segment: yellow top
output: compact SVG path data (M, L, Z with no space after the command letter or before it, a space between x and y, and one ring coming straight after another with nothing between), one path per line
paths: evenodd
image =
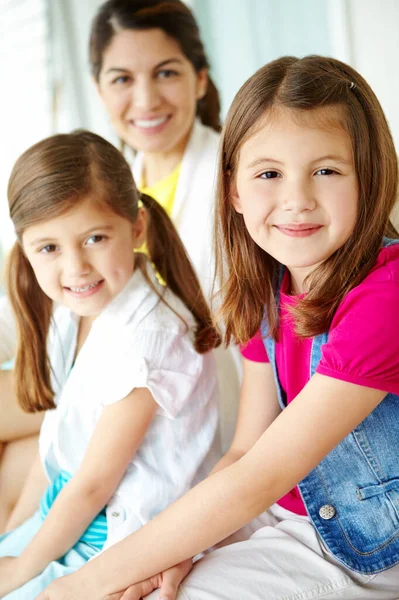
M173 209L178 180L180 175L181 163L179 163L177 167L168 175L164 178L151 186L146 186L141 184L139 188L140 192L144 193L154 198L165 210L170 218L173 210ZM141 247L137 249L138 252L142 252L148 255L148 250L145 242ZM166 283L158 272L156 274L159 282L163 285Z
M167 176L153 185L149 186L141 185L139 189L141 192L151 196L162 206L170 218L173 210L173 209L178 180L180 175L181 163L179 163L177 167Z

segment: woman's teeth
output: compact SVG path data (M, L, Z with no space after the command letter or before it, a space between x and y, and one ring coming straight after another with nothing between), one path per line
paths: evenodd
M151 128L159 126L166 122L168 118L167 116L166 116L155 119L138 119L134 120L134 124L139 127L146 128Z

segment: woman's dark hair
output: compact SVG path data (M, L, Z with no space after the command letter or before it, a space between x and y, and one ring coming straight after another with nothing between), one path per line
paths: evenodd
M136 221L141 200L149 216L146 240L149 257L169 289L180 298L193 315L196 322L194 345L198 353L204 353L220 344L220 337L212 322L210 311L200 287L199 282L175 227L162 207L150 196L140 195L135 185L130 167L120 152L111 144L96 134L80 130L69 134L60 134L52 136L32 146L18 159L11 173L8 189L9 210L17 236L8 261L8 292L16 320L18 332L18 347L14 372L18 402L25 411L32 412L54 408L54 393L51 386L50 363L46 348L52 312L52 302L40 287L22 246L22 234L31 225L60 216L73 208L89 195L101 204L132 223ZM147 262L143 254L137 254L137 264L151 286L144 267Z
M205 68L209 69L209 64L200 35L197 23L190 9L180 0L109 0L101 6L93 21L91 31L89 46L89 58L93 77L98 83L103 61L104 53L115 35L124 30L137 30L160 29L178 42L183 53L193 66L197 73ZM218 91L211 78L208 75L208 86L205 96L197 102L197 113L202 123L219 132L221 128L220 119L220 103Z

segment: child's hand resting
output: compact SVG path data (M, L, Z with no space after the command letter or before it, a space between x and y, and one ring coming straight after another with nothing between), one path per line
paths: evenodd
M160 574L154 576L140 583L134 584L127 589L104 597L96 595L91 597L91 600L140 600L156 589L160 589L159 599L164 600L176 600L178 588L180 584L192 569L192 560L188 559ZM80 584L80 580L76 576L79 572L78 573L64 577L55 581L43 592L34 600L87 600L88 589Z
M31 577L31 576L24 567L20 557L18 558L10 556L0 557L0 598L4 597L10 593L16 590L26 583Z
M107 596L105 600L140 600L156 589L160 589L159 600L175 600L177 596L179 586L192 569L193 564L190 558L160 574L154 576L140 583L132 585L125 591ZM49 600L53 600L51 597Z

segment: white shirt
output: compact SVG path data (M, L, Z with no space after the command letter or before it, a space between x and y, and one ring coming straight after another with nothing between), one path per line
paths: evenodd
M220 135L196 119L182 161L171 217L186 248L207 299L211 297L215 269L213 236L214 222L216 177L220 139ZM242 361L238 346L229 348L219 347L215 352L221 402L221 433L223 450L227 450L233 437L239 400L240 386L242 375ZM138 185L142 181L143 167L143 154L139 152L134 158L133 167L133 174Z
M104 549L135 531L184 493L210 470L218 457L217 422L218 418L216 373L213 354L199 355L193 348L193 317L177 297L167 290L164 297L168 304L182 316L190 328L162 302L146 281L141 271L137 270L125 288L95 320L71 370L77 342L78 320L66 307L60 306L54 310L54 323L49 334L49 346L57 408L46 413L40 434L40 453L48 475L51 481L63 470L73 475L79 468L103 408L126 397L135 387L148 387L158 405L158 411L119 486L107 506L108 537ZM148 267L147 272L152 282L161 292L164 288L157 281L152 268Z

